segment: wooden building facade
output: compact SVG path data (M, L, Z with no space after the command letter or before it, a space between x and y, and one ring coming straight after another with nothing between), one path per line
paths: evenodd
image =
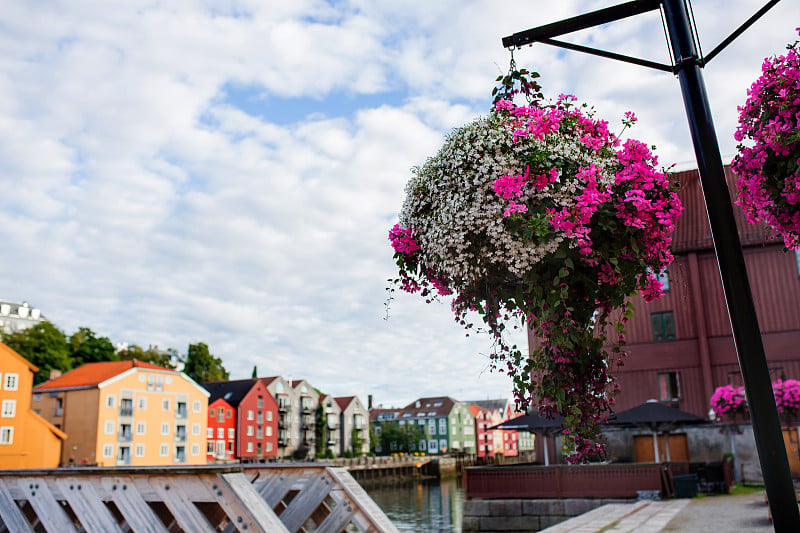
M680 195L684 205L684 213L677 224L673 245L675 260L663 277L669 287L660 299L647 304L639 297L632 298L635 316L627 322L625 349L629 354L622 367L613 371L622 390L616 398L616 411L626 410L652 398L700 416L709 417L709 398L716 387L730 383L741 385L742 381L697 171L674 173L672 178L680 184ZM800 256L792 251L785 251L782 244L764 225L747 225L740 207L733 206L768 363L772 379L800 379ZM729 188L734 198L733 174L726 167Z

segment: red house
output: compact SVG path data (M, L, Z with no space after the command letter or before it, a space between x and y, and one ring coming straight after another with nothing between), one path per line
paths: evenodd
M236 457L236 425L235 408L224 399L220 397L210 402L208 410L207 443L207 462L222 461L233 461Z
M235 458L241 461L260 461L278 457L278 405L261 379L249 379L208 383L202 384L210 392L209 405L209 424L211 424L211 409L221 400L233 409L233 426L227 425L223 427L228 436L233 432L235 443L233 447ZM219 421L219 408L216 408L217 421L213 431L215 439L222 428ZM228 420L226 407L225 422ZM215 455L217 450L215 441Z
M516 430L508 430L488 429L514 417L514 411L510 401L502 399L498 400L482 400L468 401L470 411L475 418L477 451L478 457L491 457L498 455L518 457L518 434Z

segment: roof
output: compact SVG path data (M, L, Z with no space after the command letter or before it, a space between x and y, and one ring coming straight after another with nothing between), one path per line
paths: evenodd
M504 399L486 399L488 400L483 400L465 401L465 403L472 405L476 405L481 407L485 409L503 411L505 410L510 400Z
M23 357L14 350L5 344L0 341L0 355L17 359L17 360L30 368L33 373L38 372L38 368L25 358Z
M356 397L354 396L350 396L346 397L338 397L334 398L337 403L342 411L345 411L346 409L350 404Z
M399 417L402 409L394 408L374 408L369 410L369 416L370 422L374 422L378 421L378 416L386 414L392 414L392 419L395 419Z
M485 409L482 407L473 403L468 403L468 407L470 411L474 417L477 417L480 412Z
M134 359L133 360L87 363L56 378L41 384L32 390L36 391L69 389L80 388L91 388L96 387L107 380L134 368L162 371L180 375L178 371Z
M201 384L210 394L209 403L221 398L225 400L232 407L237 407L242 400L256 384L260 380L257 378L251 378L239 380L223 381L203 383Z
M658 428L663 429L668 426L686 424L699 424L706 423L706 420L698 416L678 409L674 407L651 400L632 408L608 417L608 423L614 425L623 425L630 424L639 426L644 425L649 427L654 430Z
M713 249L709 223L698 169L688 171L678 172L670 174L670 179L673 183L677 182L680 186L678 193L684 207L683 213L677 222L673 239L672 250L676 253ZM770 230L764 223L750 224L746 222L742 208L734 204L733 208L735 221L742 246L749 246L775 242L780 243L777 239L777 234ZM736 175L731 171L730 166L725 166L726 179L732 202L736 197L735 181Z
M423 416L419 413L425 413L425 416L432 417L447 417L457 401L452 398L445 396L439 397L421 398L409 404L401 410L403 414L409 413L413 416Z

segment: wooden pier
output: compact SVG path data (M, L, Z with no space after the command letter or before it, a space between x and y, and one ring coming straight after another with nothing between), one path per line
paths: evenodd
M297 532L336 533L343 531L390 533L398 531L345 468L303 463L295 464L220 467L216 466L179 467L93 468L85 467L42 470L0 471L0 532L93 533L132 532L136 533Z

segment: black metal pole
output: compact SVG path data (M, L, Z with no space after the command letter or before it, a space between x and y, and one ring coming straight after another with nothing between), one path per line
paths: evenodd
M684 0L663 0L664 14L675 59L677 72L690 128L715 249L734 338L749 405L755 438L775 531L796 533L800 531L800 519L779 419L740 242L734 219L729 193L698 56L694 45Z

